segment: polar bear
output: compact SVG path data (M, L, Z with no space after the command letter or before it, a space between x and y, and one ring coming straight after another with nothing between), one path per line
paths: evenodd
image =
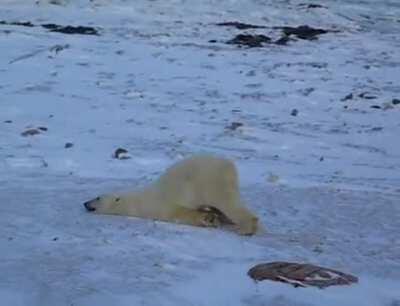
M240 198L238 186L238 176L234 163L227 159L223 158L202 155L189 158L178 162L169 168L153 183L149 186L137 191L104 195L84 203L85 208L89 211L97 213L123 215L139 217L205 227L216 227L226 223L232 223L237 232L244 235L251 235L257 232L259 225L258 217L248 209Z

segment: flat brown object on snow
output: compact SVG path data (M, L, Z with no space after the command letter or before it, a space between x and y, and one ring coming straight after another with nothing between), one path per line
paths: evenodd
M358 278L352 275L343 273L339 271L314 265L310 264L304 264L285 262L272 262L270 263L260 264L255 266L248 271L249 276L256 281L261 281L266 279L276 281L288 283L296 287L304 287L313 286L323 288L334 285L347 285L358 282Z

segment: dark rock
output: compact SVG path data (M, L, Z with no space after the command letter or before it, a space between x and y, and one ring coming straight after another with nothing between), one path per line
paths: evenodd
M44 131L48 131L48 128L46 127L40 126L42 127L38 127L38 130Z
M234 21L235 22L227 22L217 23L217 26L221 26L234 27L237 29L242 30L251 29L266 28L265 26L255 25L238 22Z
M352 100L353 98L353 93L351 93L347 95L343 98L340 100L343 101Z
M34 25L30 22L12 22L0 21L0 25L8 25L19 26L30 27L34 27Z
M64 148L68 149L69 148L73 147L73 143L69 142L67 142L66 144L65 142Z
M233 44L241 46L246 46L250 48L258 47L262 47L264 43L269 43L271 42L271 38L261 34L257 35L257 34L253 35L249 34L240 34L236 36L231 40L227 41L227 44Z
M32 136L39 134L40 134L40 131L38 129L32 128L30 129L28 129L21 133L21 135L25 137Z
M233 122L228 126L227 125L226 129L233 130L235 130L240 127L244 125L243 123L239 122Z
M69 26L71 25L63 26L55 24L43 24L39 26L47 29L51 32L57 32L65 34L71 34L92 35L99 35L98 30L92 27L86 26ZM30 22L14 22L0 21L0 25L10 25L17 26L32 27L37 26Z
M214 39L207 41L210 43L216 43L218 41Z
M393 105L397 105L400 104L400 99L394 98L393 100L392 98L392 103Z
M313 40L317 39L318 34L319 35L328 33L328 31L323 29L313 28L306 25L300 25L302 26L294 27L290 27L286 26L282 27L281 28L283 32L286 36L293 35L301 39L308 40Z
M297 116L299 112L297 109L293 109L291 112L291 116Z
M358 97L369 100L373 99L377 99L377 97L368 93L369 92L363 92L359 94Z
M325 6L318 4L311 3L309 4L305 3L301 3L300 5L299 3L299 6L304 7L308 8L306 9L322 8L326 8Z
M312 286L320 288L324 288L335 285L348 285L358 282L358 278L352 275L343 273L339 271L310 264L303 264L287 262L272 262L270 263L260 264L253 267L248 271L248 274L253 280L258 281L269 280L287 283L292 285L295 287L305 287Z
M371 105L370 108L376 109L380 109L383 108L379 105Z
M91 35L99 35L98 31L95 28L86 26L63 26L55 24L43 24L40 26L47 29L51 31L49 32L57 32L65 34L72 34Z
M286 35L283 35L283 36L274 42L274 44L279 45L287 45L288 41L289 43L290 37Z
M10 120L5 120L4 123L12 123L14 121Z
M128 150L127 150L123 148L119 148L114 152L113 157L117 159L128 159L130 158L128 154Z

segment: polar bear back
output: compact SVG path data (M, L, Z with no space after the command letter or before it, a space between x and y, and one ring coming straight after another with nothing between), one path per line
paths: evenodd
M227 205L239 205L240 201L239 197L237 171L234 165L230 160L209 156L196 156L177 163L168 169L156 182L165 200L176 205L194 209L204 206L213 206L222 210Z

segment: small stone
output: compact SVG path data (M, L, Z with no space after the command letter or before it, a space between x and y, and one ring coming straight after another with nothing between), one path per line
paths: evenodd
M394 98L393 100L392 98L392 103L393 105L397 105L400 104L400 99Z
M377 109L381 109L382 107L378 105L371 105L370 108Z
M271 42L271 38L261 34L257 35L245 34L239 34L232 39L226 42L228 44L233 44L241 46L245 46L249 48L261 47L265 44Z
M22 136L24 137L33 136L41 133L40 132L38 129L32 128L33 129L28 129L21 133Z
M299 112L297 109L293 109L291 112L291 116L297 116Z
M117 148L113 155L114 158L122 160L123 159L129 159L130 157L128 153L128 150L122 148L118 148L118 150Z
M46 127L40 126L42 127L38 127L39 130L44 131L48 131L48 128Z
M343 101L352 100L353 98L353 93L351 93L347 95L343 98L340 100Z
M10 120L5 120L4 123L12 123L14 121Z
M73 143L69 142L67 142L66 144L65 142L64 148L68 149L69 148L73 147Z
M377 96L372 95L367 92L362 92L364 93L361 93L357 96L361 98L370 100L371 99L377 99Z
M240 122L233 122L228 126L227 125L226 129L234 130L238 129L238 128L243 126L244 124Z

